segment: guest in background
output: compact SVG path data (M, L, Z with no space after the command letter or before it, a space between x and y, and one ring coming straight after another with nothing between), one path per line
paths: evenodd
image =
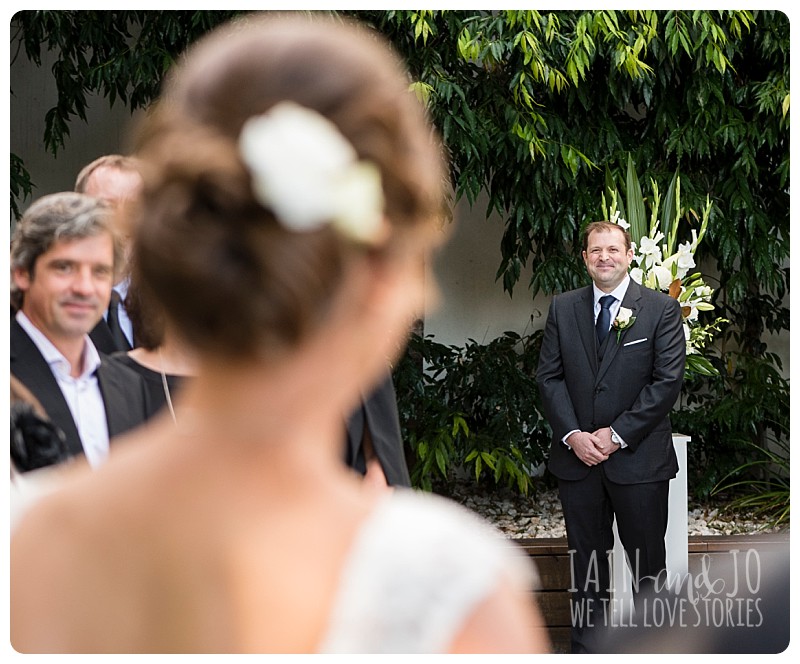
M411 483L401 435L396 396L391 374L387 374L351 414L346 423L346 436L345 457L346 463L364 477L365 481L371 485L380 488L389 486L410 487Z
M10 375L10 414L11 418L10 451L12 479L15 471L24 472L33 470L62 462L70 458L65 435L51 422L44 409L36 398L15 376Z
M152 416L165 408L177 425L177 417L173 401L182 383L196 372L196 365L191 352L178 338L172 326L161 310L158 301L142 286L135 269L132 269L126 300L126 308L137 334L139 346L126 352L121 350L110 357L133 370L143 378L147 387Z
M73 460L66 445L65 435L51 422L44 409L33 394L12 374L10 381L10 523L12 531L26 511L38 500L58 488L63 480L62 470L74 466L67 461Z
M396 353L423 304L423 265L441 235L444 174L440 151L400 62L375 33L346 22L268 13L243 18L203 39L170 77L157 112L146 119L139 154L147 168L134 245L136 268L197 358L198 371L177 396L178 427L163 417L138 434L103 468L35 506L17 528L11 542L11 643L18 652L394 653L543 651L549 644L531 594L534 577L529 559L471 512L440 497L408 491L372 492L342 464L342 420L386 373L386 358Z
M112 154L99 157L84 167L76 178L75 191L99 198L108 202L116 208L123 208L135 200L141 188L142 181L139 164L135 158L117 154ZM108 309L90 334L91 339L100 352L108 354L118 351L126 351L137 345L136 335L125 305L129 281L128 259L130 251L129 229L117 227L117 233L122 243L123 250L122 257L117 270L116 281L110 297ZM126 219L126 215L119 214L116 220Z
M107 459L110 439L139 425L146 419L149 407L144 383L140 377L128 369L101 357L88 335L107 308L120 249L111 227L112 207L100 200L83 194L65 192L42 197L31 205L16 226L11 245L11 303L16 312L10 323L10 370L36 397L56 427L64 432L70 456L85 454L90 466L97 467Z

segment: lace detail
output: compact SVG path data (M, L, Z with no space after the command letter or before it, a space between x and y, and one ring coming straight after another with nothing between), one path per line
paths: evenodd
M437 496L397 489L378 505L361 529L344 568L327 633L320 647L322 653L445 653L459 628L477 606L495 587L501 574L509 574L513 582L529 590L534 586L535 572L529 560L514 552L511 544L502 535L465 508Z

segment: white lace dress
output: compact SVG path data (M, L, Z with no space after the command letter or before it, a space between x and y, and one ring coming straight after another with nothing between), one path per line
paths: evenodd
M495 587L502 574L527 591L534 587L536 576L533 564L496 530L461 506L437 496L405 490L397 490L379 504L365 523L354 543L345 567L326 636L320 646L322 653L445 653L462 624Z

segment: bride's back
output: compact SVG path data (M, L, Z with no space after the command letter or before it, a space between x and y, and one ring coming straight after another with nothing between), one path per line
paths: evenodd
M67 478L57 498L32 509L12 546L12 645L25 652L314 652L325 632L341 569L355 532L373 500L346 477L332 482L310 467L304 479L295 476L295 487L270 487L272 472L242 472L220 446L219 454L194 455L164 450L176 442L165 422L145 438L134 434L103 472L86 471L85 477Z

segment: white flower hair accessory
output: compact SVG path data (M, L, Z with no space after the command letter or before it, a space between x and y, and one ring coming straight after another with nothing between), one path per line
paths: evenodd
M254 193L259 202L273 211L282 225L291 231L304 232L318 229L329 223L345 236L360 243L375 244L381 239L386 229L384 222L384 200L380 172L375 164L360 159L352 145L333 123L315 111L291 102L281 102L262 115L249 118L242 128L239 139L239 150L251 174Z

